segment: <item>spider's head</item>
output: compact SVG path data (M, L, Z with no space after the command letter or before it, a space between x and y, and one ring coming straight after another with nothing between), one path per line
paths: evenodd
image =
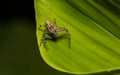
M46 25L51 25L51 22L47 21L46 20Z
M46 21L46 25L49 32L53 34L57 34L57 32L56 28L54 24L48 21Z

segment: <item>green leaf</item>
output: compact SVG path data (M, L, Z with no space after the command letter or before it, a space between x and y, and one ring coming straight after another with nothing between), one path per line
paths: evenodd
M69 43L69 42L64 31L59 32L53 41L50 36L46 35L46 40L49 50L46 50L43 45L43 43L41 47L39 46L41 55L47 64L56 69L60 71L76 74L87 74L99 72L115 70L115 69L119 69L120 65L120 17L119 12L120 14L120 1L116 0L105 0L107 1L101 0L34 0L36 16L37 29L36 31L38 41L38 45L39 45L42 37L43 31L46 28L43 26L39 31L38 29L40 25L45 25L45 23L47 20L51 22L53 22L54 18L56 18L57 28L62 27L67 28L69 31L71 35L71 43L70 48L68 47Z

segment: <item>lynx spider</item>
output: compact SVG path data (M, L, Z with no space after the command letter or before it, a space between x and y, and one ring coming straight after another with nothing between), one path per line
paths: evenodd
M69 40L69 49L70 47L70 42L71 44L70 38L70 34L68 30L69 29L63 28L65 27L56 28L56 20L55 18L53 23L49 21L46 21L45 28L46 26L46 28L43 33L40 44L40 48L43 42L44 47L47 48L48 48L46 42L46 36L45 35L47 34L51 36L51 37L55 35L59 32L62 31L66 31L68 40ZM40 27L42 26L41 24ZM40 28L39 29L40 31Z

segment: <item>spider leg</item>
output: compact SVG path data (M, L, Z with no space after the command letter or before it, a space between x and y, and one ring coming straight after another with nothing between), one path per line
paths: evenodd
M39 31L42 25L40 25L38 29Z
M38 29L39 31L41 27L46 25L40 25Z
M45 41L44 39L43 44L46 50L48 50L48 46L46 42L46 39Z
M46 36L45 35L49 33L46 31L45 30L42 36L41 42L40 43L40 47L42 44L42 42L44 46L47 50L48 48L46 41Z
M71 37L70 39L70 34L68 30L68 29L61 27L63 28L59 28L58 27L57 32L63 31L66 31L68 40L69 40L69 47L70 49L71 39L70 41Z
M56 19L54 17L54 23L56 26Z
M44 32L41 39L40 45L40 47L45 39L45 36L46 32Z

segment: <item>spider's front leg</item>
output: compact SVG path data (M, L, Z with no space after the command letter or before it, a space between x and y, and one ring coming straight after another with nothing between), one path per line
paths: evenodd
M45 35L49 33L46 31L45 30L42 36L42 38L40 44L40 48L43 42L44 47L47 49L48 49L48 47L46 41L46 36Z
M69 40L69 49L70 47L71 40L70 39L70 34L68 30L68 29L61 27L63 28L59 28L58 27L57 32L63 31L66 31L67 35L67 37Z
M56 19L54 17L54 23L56 26Z
M39 31L41 27L46 25L40 25L38 29Z

